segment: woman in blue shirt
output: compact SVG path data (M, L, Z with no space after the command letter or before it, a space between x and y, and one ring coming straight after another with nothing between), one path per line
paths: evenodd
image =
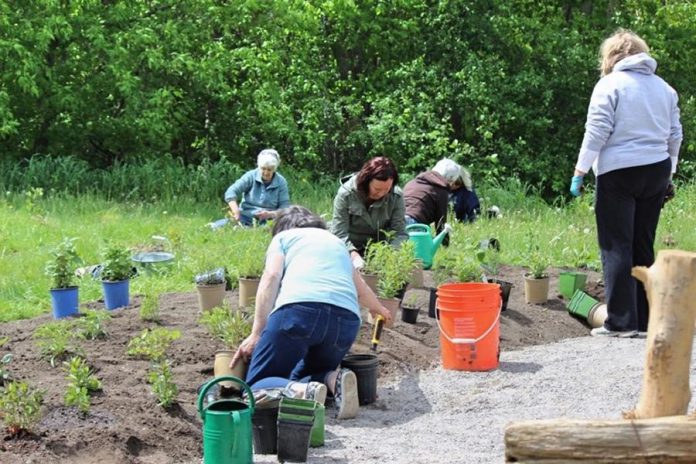
M278 210L289 207L289 192L287 182L284 177L276 171L280 162L279 154L274 149L264 149L259 154L257 160L258 167L246 173L229 187L225 194L225 200L228 204L232 218L243 225L250 226L257 224L263 224L268 220L274 218ZM241 196L241 204L236 203Z
M341 361L352 345L357 335L361 321L359 305L366 308L374 315L382 315L390 322L391 316L353 267L344 242L329 232L323 219L303 207L292 206L279 212L272 229L273 238L267 250L265 267L256 296L254 321L251 334L240 345L230 365L231 369L240 360L250 360L246 381L254 391L267 389L284 388L293 396L302 396L323 403L328 389L334 396L338 408L337 415L338 419L355 417L358 409L357 380L354 373L347 369L338 369Z

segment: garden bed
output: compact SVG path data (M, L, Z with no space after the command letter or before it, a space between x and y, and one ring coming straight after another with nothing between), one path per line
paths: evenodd
M53 368L42 358L31 335L37 327L52 321L49 315L0 325L0 337L10 338L1 353L11 351L15 356L8 369L13 377L46 391L43 418L34 435L10 439L6 436L0 444L0 462L9 464L29 462L112 463L184 463L201 462L201 423L195 408L196 388L212 376L214 352L225 347L214 339L198 321L199 315L196 292L187 293L165 294L160 297L161 327L181 330L181 337L172 344L168 356L173 362L174 380L179 389L178 402L168 410L158 407L146 381L148 362L129 358L125 354L127 343L149 325L138 317L140 298L135 295L129 308L112 312L113 318L106 323L107 339L82 342L86 357L103 383L103 391L93 396L90 411L85 415L64 406L63 397L67 383L63 368ZM514 283L507 310L501 320L501 351L509 351L532 345L544 344L589 334L587 326L569 315L557 293L557 269L551 271L551 290L548 302L542 305L531 305L524 302L523 269L504 265L498 278ZM433 367L439 362L439 339L435 320L427 317L428 294L426 290L411 289L425 307L414 326L398 322L394 329L385 330L378 350L380 361L380 383L396 381L408 373ZM364 325L353 351L368 352L370 345L369 326ZM602 287L596 285L598 275L590 272L588 292L600 297ZM83 306L102 309L102 302L92 302ZM236 292L228 292L228 300L237 303ZM432 284L430 272L425 272L425 285Z

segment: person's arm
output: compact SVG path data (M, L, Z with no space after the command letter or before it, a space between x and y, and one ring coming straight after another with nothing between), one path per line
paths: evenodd
M357 247L350 241L349 226L350 222L349 203L350 192L345 187L341 186L334 200L333 211L333 215L331 225L331 232L345 243L347 248L351 255L355 252L357 253Z
M266 325L268 317L275 303L279 291L283 273L284 261L285 256L280 251L275 251L270 253L266 260L265 268L261 277L256 295L254 320L251 333L240 345L238 349L230 363L232 368L240 357L248 362L254 349L260 338L262 332Z
M359 272L355 269L353 269L353 280L355 284L358 295L358 300L361 307L367 308L370 313L374 316L379 315L383 316L387 322L390 322L392 318L390 311L381 304L372 290L364 281Z
M396 192L392 194L395 196L390 219L391 228L395 233L394 237L390 242L393 246L397 246L408 239L408 235L405 230L405 209L404 200L402 194Z
M238 198L251 189L253 182L254 170L253 170L246 173L231 185L227 190L224 197L226 202L229 206L232 217L239 222L240 216L240 210L237 202Z
M671 123L670 136L668 142L668 152L672 163L671 174L672 175L676 172L680 148L683 138L682 126L680 122L680 111L678 105L678 95L674 92L673 104L671 114Z
M595 87L589 104L584 136L575 169L575 176L584 176L589 170L614 129L614 119L616 106L618 97L613 89L607 87L606 81L601 80Z

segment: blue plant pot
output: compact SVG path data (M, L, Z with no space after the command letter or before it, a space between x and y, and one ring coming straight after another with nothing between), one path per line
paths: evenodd
M75 287L52 289L50 291L53 315L54 319L61 319L78 313L79 303L79 290L77 286Z
M122 307L128 306L129 302L129 279L121 281L102 281L105 305L107 310L113 310Z

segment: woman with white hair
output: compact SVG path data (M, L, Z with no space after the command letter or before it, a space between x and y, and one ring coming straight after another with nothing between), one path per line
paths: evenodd
M670 179L676 170L682 135L677 92L655 73L657 64L650 55L646 42L632 31L620 30L604 41L600 49L600 64L601 78L595 86L589 104L584 136L571 182L570 193L579 197L585 174L592 168L596 177L595 212L603 272L608 316L603 326L591 330L591 336L631 338L644 335L647 330L649 308L643 284L631 276L633 266L650 266L654 261L654 240L662 206L675 193Z
M268 220L274 218L279 210L286 208L290 205L288 185L284 177L276 171L281 161L278 152L272 149L263 149L257 157L257 168L247 172L227 189L224 197L229 207L231 217L239 223L245 226L251 226L255 224L263 224ZM241 204L236 203L241 196Z
M434 223L438 233L444 229L447 217L450 190L460 176L460 166L455 162L446 158L437 162L433 169L419 174L405 185L404 189L405 219L407 225L418 223L423 224L429 224Z

